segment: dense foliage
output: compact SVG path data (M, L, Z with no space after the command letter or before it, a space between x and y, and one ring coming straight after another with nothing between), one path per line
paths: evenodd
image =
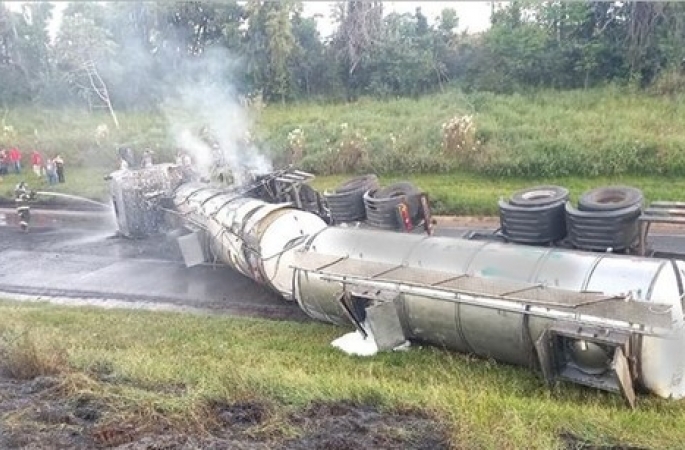
M30 103L45 105L76 104L111 110L154 108L164 96L163 80L188 61L220 47L234 67L231 80L243 94L261 93L267 101L288 101L298 99L354 99L360 96L413 96L441 89L452 80L472 89L512 92L531 87L584 88L608 82L630 82L643 87L655 82L657 90L670 93L685 85L679 75L685 52L685 5L677 3L544 2L514 1L502 7L493 7L490 30L476 35L460 33L456 12L448 8L432 21L417 8L415 14L383 14L381 1L340 1L333 7L338 29L324 40L317 30L317 19L302 17L302 2L250 0L246 2L153 2L71 3L64 11L61 28L53 42L46 31L54 8L51 3L26 3L20 12L0 4L0 104L7 106Z

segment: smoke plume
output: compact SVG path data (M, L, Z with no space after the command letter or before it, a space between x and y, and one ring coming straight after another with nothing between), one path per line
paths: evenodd
M235 61L224 49L211 49L202 55L189 60L167 80L168 89L162 108L167 119L170 133L174 141L179 148L190 153L199 171L204 175L208 176L213 162L218 162L230 167L235 183L241 183L248 174L262 174L272 170L271 162L253 145L250 135L252 120L246 107L242 105L233 80Z

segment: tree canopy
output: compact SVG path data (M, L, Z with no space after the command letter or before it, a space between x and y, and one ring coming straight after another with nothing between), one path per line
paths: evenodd
M317 18L302 17L302 2L291 0L278 1L250 0L243 2L73 2L66 8L55 40L51 40L47 32L54 6L49 2L24 4L20 11L0 3L0 104L6 107L17 104L80 105L90 108L144 109L156 107L165 95L162 81L192 59L202 58L211 49L222 49L232 69L231 82L241 94L261 93L266 101L284 102L302 99L352 100L362 95L379 97L414 96L444 88L449 83L458 83L466 88L507 92L540 87L563 89L588 87L608 82L631 83L643 87L680 73L685 63L685 4L656 2L577 2L517 0L492 10L490 29L474 36L459 32L459 19L455 11L447 8L437 17L426 17L418 6L413 14L384 14L382 1L337 1L332 12L338 27L326 40L317 31Z

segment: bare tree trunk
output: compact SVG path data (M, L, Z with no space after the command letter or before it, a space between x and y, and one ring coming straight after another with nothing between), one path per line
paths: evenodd
M93 61L88 61L86 64L86 71L92 88L98 96L105 104L111 116L116 128L120 128L118 120L109 96L107 87L103 79L101 78Z

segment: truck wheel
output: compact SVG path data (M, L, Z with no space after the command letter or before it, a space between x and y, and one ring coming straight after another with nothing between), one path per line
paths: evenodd
M569 197L569 190L563 187L552 185L542 185L520 190L511 195L509 203L515 206L543 206L567 201Z
M643 202L644 198L642 191L636 188L625 186L609 186L594 189L586 192L579 198L578 207L579 211L614 211L632 207Z
M348 180L333 191L324 191L323 196L329 209L331 220L335 223L351 222L364 220L366 216L366 211L363 196L369 190L378 188L378 178L374 175L366 175Z

